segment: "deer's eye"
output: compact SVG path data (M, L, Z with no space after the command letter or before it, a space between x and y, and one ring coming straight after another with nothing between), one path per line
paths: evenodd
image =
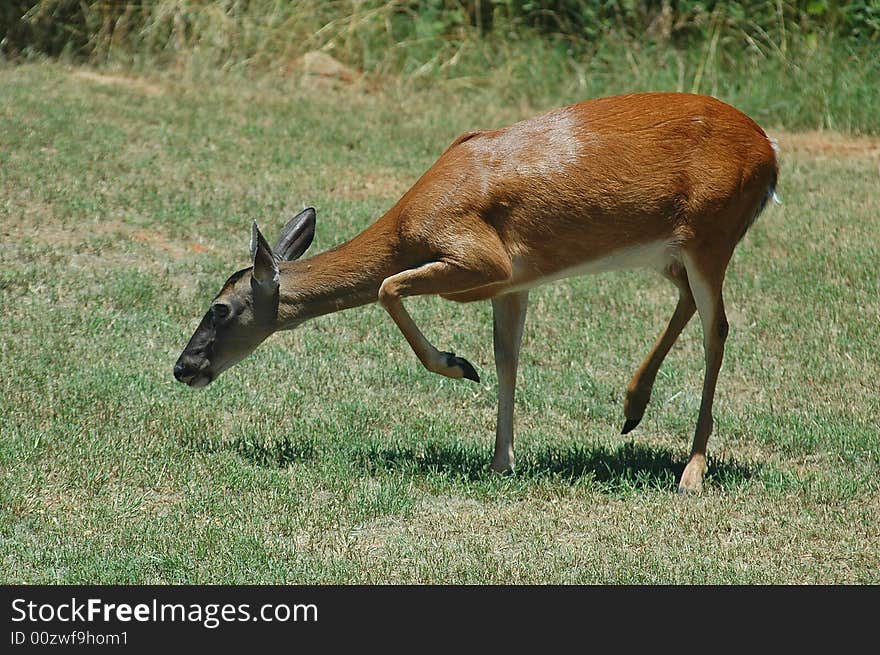
M230 314L230 305L223 303L216 303L212 305L212 313L214 320L221 321L227 318Z

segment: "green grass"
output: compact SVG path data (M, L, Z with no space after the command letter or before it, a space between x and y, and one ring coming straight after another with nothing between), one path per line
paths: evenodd
M699 325L693 321L663 367L644 422L632 435L619 436L625 383L671 314L673 288L654 274L632 272L562 281L534 292L526 329L517 406L517 475L501 479L486 472L494 436L495 388L489 304L458 305L427 297L407 305L433 341L470 359L484 378L480 385L442 379L423 370L387 316L376 305L329 316L269 340L251 357L203 391L175 383L170 369L207 304L228 274L246 264L251 218L273 233L288 213L310 203L318 208L317 252L354 235L388 208L460 131L509 123L539 108L503 103L481 93L451 97L443 89L416 93L302 89L295 80L184 85L160 81L85 77L82 70L42 64L0 68L0 294L3 310L0 371L0 581L33 583L427 583L879 583L880 579L879 279L880 199L877 141L776 131L784 151L779 188L786 204L769 207L737 251L725 285L731 332L719 386L706 489L700 497L678 498L674 492L695 424L703 366Z

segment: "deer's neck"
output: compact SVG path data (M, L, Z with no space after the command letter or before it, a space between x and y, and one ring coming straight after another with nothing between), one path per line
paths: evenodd
M305 320L377 301L379 288L384 279L410 266L397 255L397 241L395 231L388 221L380 221L349 241L308 259L282 264L279 304L279 317L285 326L291 327Z

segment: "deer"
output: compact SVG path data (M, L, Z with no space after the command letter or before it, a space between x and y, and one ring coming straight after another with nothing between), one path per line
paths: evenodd
M275 247L271 247L254 220L251 225L250 266L231 275L222 286L174 366L174 378L194 388L203 387L245 357L275 332L294 329L312 318L376 302L389 314L424 368L448 378L481 381L469 360L435 347L408 313L403 300L429 294L460 303L491 300L497 389L497 426L490 471L507 475L514 471L514 404L517 372L530 289L575 275L634 268L654 269L675 286L679 295L672 316L625 388L623 435L633 430L642 421L661 364L693 315L699 313L705 362L701 400L691 450L677 486L680 494L701 493L707 466L707 443L713 428L713 402L729 328L721 286L734 250L776 191L778 172L775 143L749 116L711 96L680 93L642 93L594 99L559 108L499 129L472 131L459 136L386 213L347 242L302 260L315 235L316 211L309 206L285 223Z

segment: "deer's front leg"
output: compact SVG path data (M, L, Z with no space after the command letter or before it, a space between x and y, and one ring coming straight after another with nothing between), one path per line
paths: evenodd
M512 472L514 467L513 434L515 390L519 355L528 300L528 292L524 291L492 298L494 350L498 383L498 408L495 449L491 467L493 471L500 473Z
M440 351L425 337L403 306L402 299L408 296L462 292L498 281L498 273L481 268L472 270L442 261L437 261L385 278L379 290L379 302L393 319L424 366L430 371L452 378L465 378L479 382L477 372L469 362L451 352Z

